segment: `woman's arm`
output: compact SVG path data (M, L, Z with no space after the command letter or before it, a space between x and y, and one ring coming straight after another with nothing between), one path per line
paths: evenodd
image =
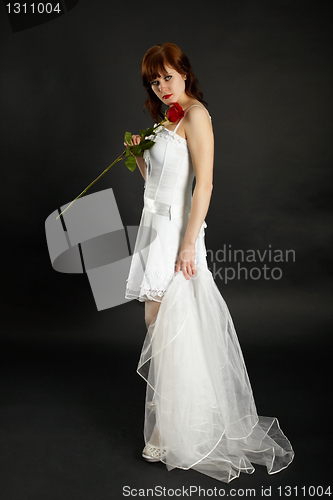
M139 169L144 179L145 181L146 179L147 166L143 157L137 157L133 155L135 159ZM131 146L133 146L139 144L140 144L141 138L141 136L139 135L132 135L131 142ZM124 145L127 146L126 142L124 142Z
M136 161L137 164L144 179L145 180L146 180L146 176L147 166L145 161L143 157L135 157Z
M193 107L186 115L184 119L184 125L187 141L191 156L194 171L196 178L196 184L193 194L190 218L176 265L175 273L182 269L186 280L195 274L195 244L209 207L213 185L214 138L213 134L212 125L209 117L207 111L199 107Z

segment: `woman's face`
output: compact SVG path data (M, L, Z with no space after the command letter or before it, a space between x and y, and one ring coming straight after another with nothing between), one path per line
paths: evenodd
M169 66L165 65L165 70L166 72L160 75L155 79L150 82L152 88L154 92L161 101L167 105L171 105L181 100L181 98L185 92L185 85L186 75L182 75L173 68Z

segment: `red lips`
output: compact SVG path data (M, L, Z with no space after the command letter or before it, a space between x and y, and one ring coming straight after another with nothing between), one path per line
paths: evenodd
M163 99L168 99L173 95L171 94L163 96Z

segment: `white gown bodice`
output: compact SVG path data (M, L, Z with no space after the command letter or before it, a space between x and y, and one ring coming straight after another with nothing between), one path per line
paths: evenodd
M153 135L149 137L156 142L154 147L145 151L144 156L147 166L147 173L144 192L144 197L154 201L167 204L173 207L191 207L192 199L192 187L195 174L194 173L190 152L187 143L186 139L178 135L177 131L182 120L182 118L173 132L163 126L156 128L156 136ZM187 109L184 115L194 106L203 107L198 105L193 105Z
M187 145L187 141L174 132L160 126L156 132L155 145L151 150L147 150L144 155L147 165L147 174L144 192L144 196L155 201L172 205L182 205L191 206L192 194L192 188L194 177L194 173L190 154Z

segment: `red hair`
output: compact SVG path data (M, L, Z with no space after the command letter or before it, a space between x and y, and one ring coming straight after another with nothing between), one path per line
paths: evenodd
M160 75L162 71L165 72L165 65L172 67L180 74L186 74L185 87L185 91L188 96L195 98L202 103L207 104L203 99L203 94L198 87L198 81L194 74L188 58L176 44L167 41L167 43L155 45L148 50L143 59L141 68L143 84L147 91L148 98L144 105L144 109L148 106L149 112L155 122L157 122L165 116L161 109L162 103L151 88L150 82Z

